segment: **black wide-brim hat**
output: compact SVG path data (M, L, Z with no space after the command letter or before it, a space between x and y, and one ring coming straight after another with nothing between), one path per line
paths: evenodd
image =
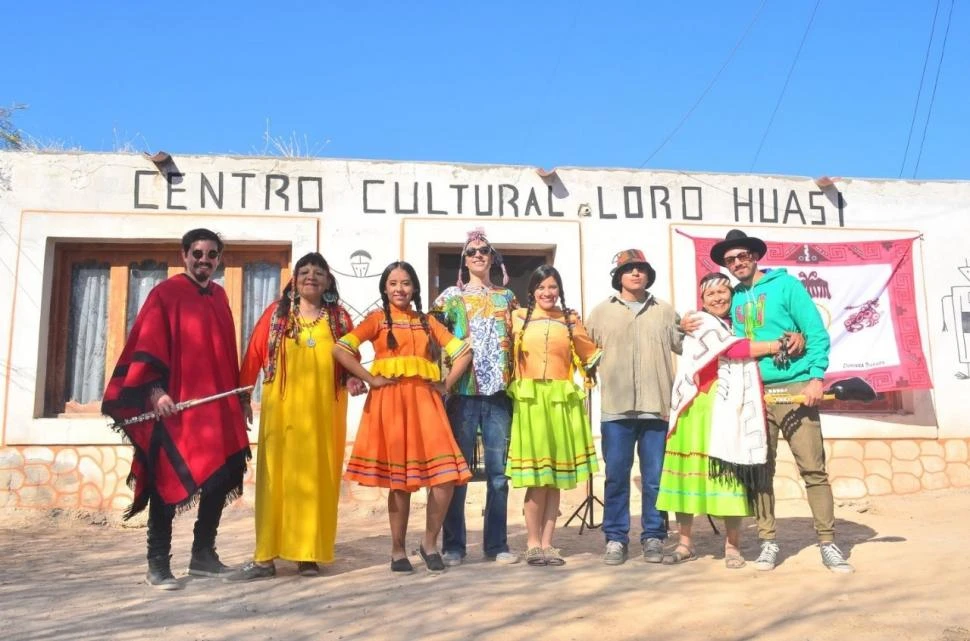
M736 229L732 229L726 235L725 239L715 244L710 251L710 258L717 264L725 267L724 256L729 249L741 247L758 254L759 258L765 256L767 249L765 242L758 238L747 236L743 231Z

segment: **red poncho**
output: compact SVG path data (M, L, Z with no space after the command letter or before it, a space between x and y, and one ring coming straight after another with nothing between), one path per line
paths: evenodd
M176 403L228 391L237 386L239 372L234 324L225 290L213 282L202 289L184 273L160 283L152 290L138 315L103 397L102 412L119 421L151 410L150 396L153 388L161 386ZM235 395L192 407L165 419L149 420L122 428L135 449L129 481L134 491L134 501L124 515L128 518L144 509L153 491L168 505L180 507L188 506L201 490L227 491L227 502L241 495L243 478L250 453L244 417L239 397Z

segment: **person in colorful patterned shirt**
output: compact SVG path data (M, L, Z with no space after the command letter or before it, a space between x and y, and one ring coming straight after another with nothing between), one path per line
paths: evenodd
M501 256L491 245L482 228L470 232L463 248L457 284L444 290L433 304L432 311L440 314L452 328L456 337L469 341L472 347L473 364L458 381L446 404L447 411L454 435L467 461L472 461L480 428L484 447L484 468L487 479L483 534L483 550L485 558L507 564L516 563L520 558L509 549L507 538L508 478L504 475L511 421L511 404L506 392L511 372L510 312L518 307L514 293L506 287L508 279ZM466 486L458 486L444 522L442 547L445 565L458 566L466 555L467 538L465 516ZM494 285L489 278L492 268L502 268L503 286Z
M370 388L344 478L365 486L388 488L388 511L392 538L391 571L407 573L413 571L405 546L411 493L423 487L429 487L424 537L419 552L430 572L441 572L446 568L437 548L437 539L456 484L463 486L472 476L452 434L441 396L456 383L472 360L468 344L456 338L435 318L421 311L420 285L414 268L405 261L390 263L378 282L384 306L365 317L357 327L339 339L333 350L334 357L350 374L363 380ZM375 354L370 373L358 362L359 346L368 340L373 344ZM438 362L442 349L451 360L452 368L443 382Z

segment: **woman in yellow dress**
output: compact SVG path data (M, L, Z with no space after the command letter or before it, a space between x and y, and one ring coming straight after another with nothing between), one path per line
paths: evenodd
M275 576L275 558L297 561L299 574L312 577L320 573L318 564L333 561L337 511L346 436L347 391L355 395L366 391L362 381L349 375L331 357L335 340L353 328L349 314L340 303L336 283L323 256L314 252L297 260L291 283L284 289L282 297L267 308L254 329L241 369L240 385L253 385L262 370L263 377L256 475L256 548L252 562L226 577L226 581L246 581ZM247 402L247 418L252 421L252 410Z

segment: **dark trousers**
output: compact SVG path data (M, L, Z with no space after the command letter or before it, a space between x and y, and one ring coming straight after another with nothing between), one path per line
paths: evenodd
M154 493L149 500L147 530L147 555L149 559L162 557L166 559L171 555L172 525L175 514L175 507L165 503ZM192 550L193 554L207 548L214 548L216 536L226 499L226 491L203 491L200 498L197 519L195 523Z

